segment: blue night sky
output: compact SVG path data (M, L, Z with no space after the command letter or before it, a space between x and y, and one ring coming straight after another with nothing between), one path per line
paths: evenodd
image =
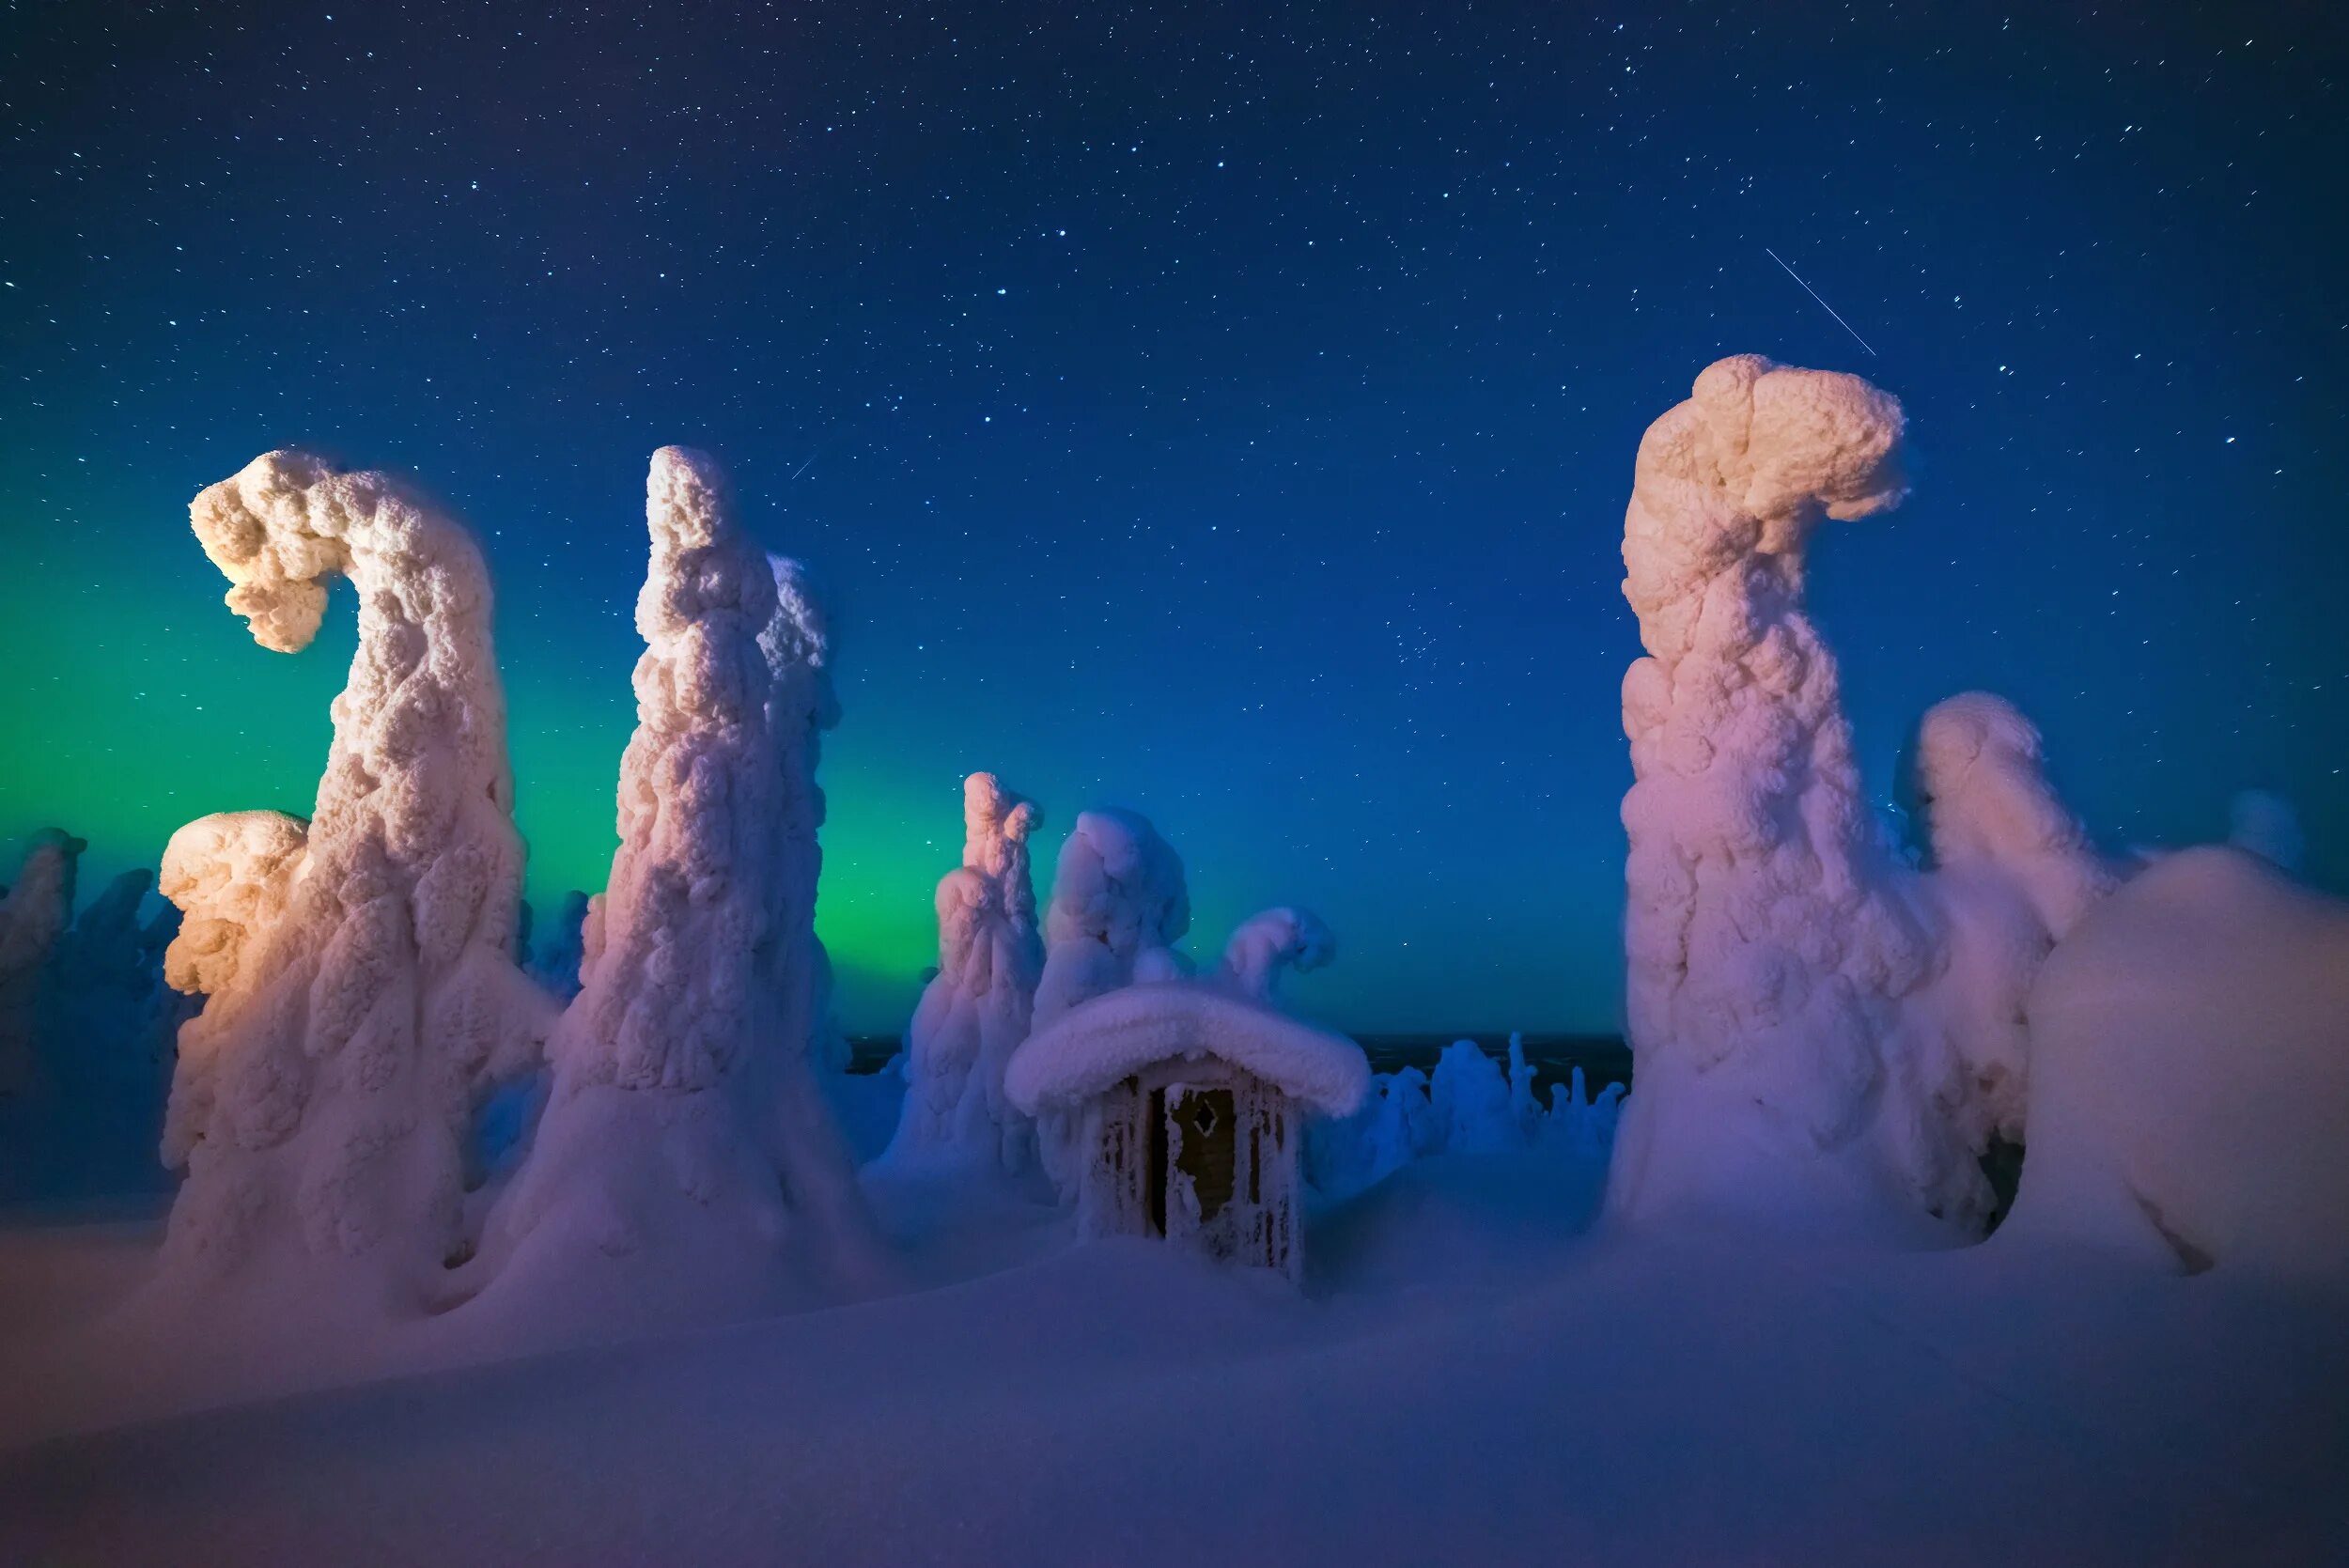
M85 876L153 861L173 826L219 808L307 808L352 632L347 601L316 649L291 660L252 645L185 527L191 495L276 445L408 473L479 530L490 553L533 899L601 883L630 698L646 456L683 441L727 461L762 540L810 563L837 616L844 722L824 753L832 809L822 914L852 1029L894 1032L931 955L930 885L957 858L960 775L987 766L1044 806L1042 872L1077 808L1115 801L1150 815L1190 866L1200 954L1251 908L1303 901L1339 931L1341 962L1302 987L1306 1004L1356 1030L1612 1029L1619 1000L1621 671L1638 651L1616 551L1638 435L1714 357L1739 350L1868 374L1908 405L1919 493L1900 514L1821 535L1812 594L1878 793L1925 706L1973 685L2005 692L2041 722L2065 792L2111 846L2219 837L2234 789L2278 787L2301 808L2319 883L2349 884L2344 190L2349 39L2329 7L1620 6L729 7L19 4L0 10L0 849L53 820L94 840ZM1849 321L1873 356L1771 259L1773 249Z

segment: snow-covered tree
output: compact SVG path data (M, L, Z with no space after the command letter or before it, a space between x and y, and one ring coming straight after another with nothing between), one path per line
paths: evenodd
M1969 691L1930 708L1919 730L1913 787L1929 837L1932 871L1921 878L1895 872L1887 888L1908 894L1929 940L1935 969L1916 997L1902 1001L1900 1043L1914 1052L1934 1103L1978 1154L1993 1134L2018 1142L2024 1136L2029 1058L2024 1000L2048 953L2118 880L2077 818L2065 807L2046 777L2042 736L2025 716L1995 694Z
M1029 1031L1044 955L1030 867L1029 841L1039 818L1035 806L1003 788L994 775L980 771L966 778L963 791L965 835L960 865L941 878L935 896L940 936L939 971L925 988L908 1030L905 1063L907 1092L888 1157L893 1161L955 1158L983 1160L1018 1173L1034 1158L1034 1123L1003 1096L1003 1068Z
M813 923L822 856L817 835L825 818L826 800L817 778L822 732L838 724L840 712L831 673L832 646L828 622L799 562L777 556L768 558L775 587L775 609L758 642L772 680L768 701L770 728L778 748L780 780L778 928L806 934L789 949L784 986L792 1014L786 1026L794 1038L803 1033L810 1042L811 1060L821 1070L840 1072L848 1065L848 1043L831 1015L832 978L829 956L814 933Z
M1627 1013L1639 1079L1625 1111L1608 1202L1618 1218L1707 1206L1862 1217L1875 1223L1934 1213L1963 1223L1989 1198L1963 1135L1936 1106L1921 1066L1893 1046L1898 1001L1931 976L1935 958L1910 901L1888 891L1894 865L1861 791L1833 658L1804 612L1804 546L1818 521L1882 513L1904 498L1899 404L1855 376L1780 367L1755 355L1709 365L1688 399L1654 423L1641 444L1625 532L1626 589L1648 653L1627 670L1622 697L1636 781L1622 808L1628 835Z
M53 951L72 917L78 858L87 843L54 828L34 835L13 879L0 898L0 1094L20 1094L29 1087L34 1072L38 1032L37 1013L41 986Z
M848 1160L820 1096L810 1058L815 957L812 681L783 691L779 674L810 666L807 650L778 631L776 571L737 523L718 469L706 456L673 446L654 454L646 490L651 558L636 617L646 646L633 675L640 722L620 763L617 824L620 841L609 885L588 915L582 986L549 1042L555 1083L531 1151L493 1216L484 1255L494 1291L520 1278L545 1301L630 1259L644 1279L697 1297L697 1312L742 1304L786 1279L786 1242L849 1236L863 1220Z
M1288 970L1306 971L1329 965L1336 955L1335 939L1329 927L1313 911L1292 907L1280 907L1259 912L1234 929L1225 945L1219 973L1224 983L1255 999L1268 1001L1276 1001L1281 974Z
M367 1311L411 1312L431 1300L445 1261L461 1252L460 1146L473 1102L490 1083L529 1064L550 1010L513 963L522 849L512 822L504 705L492 650L490 584L468 532L382 474L341 474L301 453L273 452L195 497L191 522L208 556L232 583L226 600L263 646L289 653L306 646L321 623L330 578L347 575L356 591L360 634L347 686L333 703L334 736L310 823L259 812L202 818L173 837L161 889L188 917L166 959L171 984L209 998L182 1032L164 1155L187 1169L163 1252L171 1278L306 1274L340 1283Z
M1035 996L1034 1025L1040 1029L1083 1001L1142 979L1169 978L1188 973L1190 965L1172 947L1189 928L1190 909L1183 863L1144 817L1123 809L1102 808L1081 813L1060 853L1047 918L1044 970Z

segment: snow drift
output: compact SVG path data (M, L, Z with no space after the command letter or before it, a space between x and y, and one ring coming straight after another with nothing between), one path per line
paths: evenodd
M2262 858L2229 847L2201 847L2162 859L2100 905L2056 949L2030 991L2030 1143L2015 1205L1992 1245L2015 1249L2054 1240L2130 1253L2182 1270L2342 1279L2349 1274L2349 906L2294 884Z

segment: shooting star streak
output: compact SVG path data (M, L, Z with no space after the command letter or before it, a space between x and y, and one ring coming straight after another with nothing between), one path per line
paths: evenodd
M1804 280L1773 250L1766 246L1766 253L1843 328L1873 357L1880 357L1871 345Z

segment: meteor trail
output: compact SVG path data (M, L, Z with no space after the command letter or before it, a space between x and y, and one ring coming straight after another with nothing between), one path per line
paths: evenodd
M1872 357L1878 357L1877 352L1836 311L1773 250L1766 246L1766 253L1843 328Z

